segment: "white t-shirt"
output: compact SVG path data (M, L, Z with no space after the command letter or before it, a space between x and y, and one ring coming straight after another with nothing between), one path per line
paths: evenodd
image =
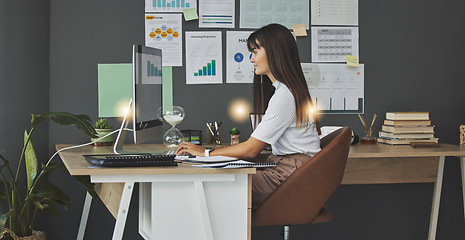
M275 155L286 155L300 153L312 156L320 151L320 139L312 118L310 121L309 126L296 127L296 114L294 98L292 94L285 84L276 81L272 84L276 89L268 104L268 107L261 121L253 132L251 136L272 146L272 153Z

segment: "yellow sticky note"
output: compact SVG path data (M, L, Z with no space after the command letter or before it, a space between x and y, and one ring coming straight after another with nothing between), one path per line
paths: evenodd
M198 17L197 13L196 8L190 8L188 9L184 9L183 12L185 21L189 21L198 19Z
M297 36L307 36L307 32L305 26L305 24L295 24L297 25L293 25L293 31L296 37Z
M358 67L359 67L359 60L357 56L346 55L347 66Z

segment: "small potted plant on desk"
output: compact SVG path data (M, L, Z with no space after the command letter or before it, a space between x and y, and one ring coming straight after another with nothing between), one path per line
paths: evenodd
M18 161L14 161L14 166L18 163L15 173L10 163L0 152L0 198L7 203L8 207L7 212L0 215L0 239L29 240L46 240L45 232L39 231L33 229L37 211L43 210L55 216L59 212L55 209L55 205L62 205L66 211L71 199L59 188L47 180L47 176L55 169L63 166L51 162L54 157L50 158L46 164L41 164L41 170L39 171L39 161L35 152L31 136L38 124L44 120L49 119L58 124L63 125L74 125L80 130L90 137L96 137L96 132L89 117L85 115L75 115L64 112L48 112L38 115L32 114L31 125L31 130L24 130L24 144ZM87 179L78 177L77 180L84 184L91 195L96 197L93 184ZM19 176L26 176L26 181L20 181Z
M97 120L94 125L95 130L97 133L98 137L90 139L92 140L90 141L94 141L105 136L106 135L110 133L112 129L112 125L104 118L100 118L102 119ZM113 135L110 135L106 137L102 139L101 139L94 143L95 146L111 146L113 143Z
M239 143L239 141L240 131L235 127L233 127L229 132L231 136L231 143L229 144L234 145L235 145Z

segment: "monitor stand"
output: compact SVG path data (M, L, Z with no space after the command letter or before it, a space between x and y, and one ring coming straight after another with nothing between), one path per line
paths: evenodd
M122 123L115 142L114 145L113 150L114 154L126 154L129 152L125 152L123 149L124 142L128 131L134 131L132 130L127 128L127 127L132 115L132 99L129 101L129 105L125 115L124 116Z

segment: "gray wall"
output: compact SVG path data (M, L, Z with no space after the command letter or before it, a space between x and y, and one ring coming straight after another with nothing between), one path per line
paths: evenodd
M131 62L131 44L144 44L144 2L125 0L76 1L64 0L38 1L27 1L21 4L14 1L0 0L0 24L2 32L0 39L0 69L1 88L0 149L17 152L22 130L28 127L29 112L58 111L87 114L93 119L97 119L97 63ZM379 131L386 111L429 111L441 143L459 143L459 125L464 123L465 113L461 111L465 104L461 100L464 84L461 80L461 62L464 52L465 33L459 29L465 18L462 14L465 4L457 0L433 1L406 0L378 1L360 0L360 61L365 64L365 116L369 118L376 112L380 117L374 127L375 132ZM335 216L333 222L317 225L293 226L292 235L297 238L334 239L426 239L428 230L434 184L398 184L382 185L341 186L328 203ZM185 85L185 68L173 68L174 104L182 106L186 109L186 119L179 125L180 129L204 129L203 124L208 121L223 121L225 130L235 125L243 131L243 140L250 133L247 123L239 124L230 121L225 109L231 99L239 95L251 100L251 84ZM465 227L460 182L460 169L457 158L448 158L446 162L439 220L437 239L464 239ZM77 232L85 191L67 172L54 172L51 179L73 198L69 211L57 217L50 217L47 225L49 239L73 239ZM85 239L110 239L115 221L98 199L92 206ZM42 137L43 152L47 143L50 155L56 143L82 143L89 139L74 129L49 125L49 138ZM359 135L363 133L363 128L356 115L322 115L322 125L349 125ZM124 239L142 239L137 232L137 192L136 188L125 231ZM268 239L279 239L280 227L253 227L253 240ZM302 61L310 63L310 37L298 38ZM183 23L184 31L198 30L196 21ZM19 68L25 61L34 64L25 72ZM35 17L34 20L20 18L24 14ZM16 52L12 46L20 47ZM120 119L112 119L116 124Z
M11 163L12 167L16 168L22 148L24 130L30 130L30 113L39 114L48 110L49 82L49 20L50 6L48 0L38 1L29 0L23 1L0 0L0 151ZM48 158L48 122L39 124L33 135L34 144L39 161L46 162ZM43 229L48 226L39 216L38 228ZM7 206L2 201L0 208L2 213L6 212Z

